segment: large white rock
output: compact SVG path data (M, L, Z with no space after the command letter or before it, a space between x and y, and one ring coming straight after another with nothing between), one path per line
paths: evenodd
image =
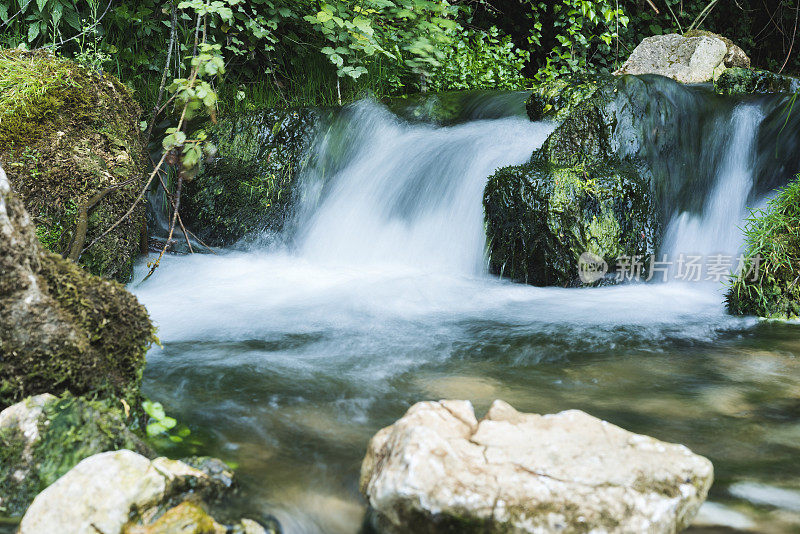
M713 468L709 460L692 453L687 447L635 434L575 409L552 415L521 414L504 402L495 400L485 418L478 422L469 401L418 402L396 423L379 431L370 442L362 467L360 486L374 512L376 526L383 532L465 532L566 533L570 532L613 533L672 533L688 526L706 496L713 479Z
M676 34L668 34L645 38L633 51L626 62L615 74L659 74L683 83L701 83L710 81L725 68L724 61L729 47L720 39L707 36L686 37Z
M152 461L128 449L97 454L85 459L37 496L26 512L20 524L19 534L52 534L57 532L75 534L119 534L132 513L144 514L163 500L177 487L194 487L212 483L208 475L181 462L160 457Z

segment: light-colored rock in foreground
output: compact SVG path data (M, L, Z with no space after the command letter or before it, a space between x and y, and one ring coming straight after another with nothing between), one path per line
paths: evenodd
M157 528L161 525L179 523L185 526L184 530L169 530L169 532L194 533L221 532L259 532L253 522L238 525L231 530L217 523L201 509L200 504L204 498L226 489L228 475L209 474L179 461L162 458L150 460L128 449L97 454L85 459L38 495L25 513L20 525L19 534L50 534L58 532L74 534L118 534L124 532L165 532ZM170 509L172 504L186 499L193 500ZM146 527L155 524L155 530Z
M615 74L656 74L668 77L682 83L701 83L710 81L725 68L724 61L729 49L722 40L707 36L686 37L676 34L668 34L645 38L634 50L626 62Z
M523 414L500 400L494 402L484 419L478 422L469 401L420 402L394 424L379 431L371 440L361 470L360 486L373 510L373 523L382 532L580 533L672 533L687 527L705 498L713 479L712 463L681 445L666 443L647 436L638 435L574 409L552 415Z

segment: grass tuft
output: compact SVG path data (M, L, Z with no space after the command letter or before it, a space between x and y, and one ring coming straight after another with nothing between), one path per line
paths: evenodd
M789 185L779 190L764 210L753 211L745 226L747 246L743 270L733 278L726 299L728 310L734 315L753 315L761 317L790 319L800 317L800 173Z

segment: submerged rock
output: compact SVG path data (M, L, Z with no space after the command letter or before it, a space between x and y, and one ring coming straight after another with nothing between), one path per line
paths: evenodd
M85 224L85 246L97 237L129 211L142 188L147 165L139 130L140 111L129 90L109 74L99 74L72 61L54 56L44 51L1 50L0 58L0 159L15 190L34 220L37 238L49 251L67 256L74 246L76 253L81 249L78 228ZM79 263L91 273L125 282L130 279L145 223L143 204L139 204L123 222L79 257ZM81 218L82 208L87 208L85 221Z
M674 533L688 526L704 500L713 478L712 463L684 447L630 432L574 409L552 415L523 414L501 401L495 401L484 419L477 421L469 401L418 402L395 424L378 432L370 442L362 467L360 486L374 511L373 521L378 531L427 533L448 532L519 532Z
M125 448L134 449L144 454L150 454L149 448L128 429L121 404L114 406L111 401L93 401L68 395L61 398L48 394L42 394L24 400L3 410L0 414L0 508L0 514L10 516L20 516L36 495L63 475L83 459L100 452Z
M728 54L728 48L725 42L717 38L704 35L687 37L676 34L669 34L647 37L637 46L623 65L615 74L656 74L668 77L682 83L701 83L711 81L724 65L724 61Z
M745 68L730 68L723 71L715 83L715 89L722 94L755 93L794 93L800 91L800 78L759 70L752 70Z
M524 116L525 111L520 104L520 96L525 94L521 91L471 90L467 91L452 91L433 93L424 93L384 98L383 102L393 113L412 123L429 123L441 126L449 126L475 120L495 119L513 116Z
M19 534L49 534L54 532L118 534L122 533L165 532L195 533L234 532L253 534L265 531L251 521L240 524L235 528L222 526L209 516L201 504L204 500L215 499L228 488L219 479L179 461L160 458L151 460L128 449L94 455L82 461L36 497L22 519Z
M294 110L265 110L226 117L208 130L209 140L216 146L216 154L210 161L204 162L199 175L185 186L181 206L182 219L192 228L198 236L212 245L229 245L251 232L267 230L280 231L291 209L296 181L308 160L311 142L322 120L323 112L311 109Z
M42 249L35 235L32 221L20 201L11 190L11 185L0 166L0 355L0 409L29 396L47 392L56 394L66 391L79 395L88 393L109 398L125 399L132 406L138 405L139 393L138 388L145 363L145 354L153 337L153 329L146 312L133 295L117 282L102 279L87 273L71 262Z

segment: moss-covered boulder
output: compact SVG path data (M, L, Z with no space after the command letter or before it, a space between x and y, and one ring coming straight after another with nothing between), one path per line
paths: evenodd
M734 277L726 297L727 309L735 315L752 315L771 318L794 319L800 317L800 174L794 181L780 191L769 203L766 209L753 215L746 223L747 248L743 270Z
M521 166L501 168L490 180L485 193L485 207L489 242L491 271L504 277L539 286L570 286L580 284L578 269L580 255L589 252L603 259L612 268L619 256L642 256L654 252L655 236L655 211L651 198L648 179L630 161L611 161L604 165L561 165L538 160Z
M611 267L619 256L645 256L655 252L659 239L659 223L658 206L651 189L651 173L637 153L643 142L630 130L629 114L644 104L647 92L635 77L624 77L620 79L602 78L575 90L584 98L565 99L545 113L566 115L564 120L526 164L499 169L488 181L484 195L490 271L511 279L537 285L579 286L579 257L588 252L603 259ZM624 136L617 129L625 123Z
M128 427L129 421L120 402L115 400L90 400L66 394L59 398L49 394L43 394L26 399L0 412L0 516L20 516L32 501L35 496L85 458L104 451L123 449L131 449L152 457L152 452Z
M216 147L216 154L210 161L204 162L198 176L185 186L181 207L182 218L200 238L213 245L226 245L234 243L248 233L266 230L280 230L291 209L296 181L308 161L310 145L324 112L308 109L297 110L266 110L227 117L208 129L209 139Z
M37 237L49 251L67 256L73 247L77 257L82 232L76 230L81 222L81 211L86 210L84 246L88 244L124 215L133 204L142 188L146 164L139 129L140 110L128 90L110 75L96 73L70 60L59 58L42 51L0 50L0 162L5 168L10 180L35 222ZM140 249L140 237L144 228L144 205L139 205L124 221L109 234L80 255L79 263L92 273L125 282L130 278L134 260Z
M153 329L146 311L124 287L117 282L99 278L86 272L73 263L43 249L37 240L33 223L19 199L12 193L10 184L0 166L0 409L31 395L69 391L77 395L89 394L124 399L131 405L138 404L140 383L147 349L153 339Z
M754 93L794 93L800 90L800 78L778 74L767 71L736 67L724 70L715 82L715 88L718 93L723 94Z

